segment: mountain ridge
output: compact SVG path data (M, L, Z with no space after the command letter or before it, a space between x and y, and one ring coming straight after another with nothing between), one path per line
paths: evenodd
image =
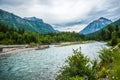
M3 24L8 25L8 27L13 27L17 29L20 28L22 28L28 31L36 32L41 33L46 33L55 32L55 31L50 24L44 23L45 22L41 19L35 17L23 18L20 17L12 13L5 11L1 9L0 10L0 23Z
M94 36L92 37L96 36L100 36L98 35L101 34L102 31L106 31L106 30L109 26L113 26L112 27L114 30L117 25L120 30L120 19L117 20L108 25L102 29L98 31L85 35L88 37Z
M108 24L112 23L112 21L106 18L102 17L98 18L100 19L95 20L87 25L84 29L79 32L81 34L86 34L84 35L88 34L98 31L103 28L107 26Z

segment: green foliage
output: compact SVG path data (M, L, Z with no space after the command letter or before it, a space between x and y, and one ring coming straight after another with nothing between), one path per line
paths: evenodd
M99 54L100 52L99 57L101 60L101 65L106 65L106 67L108 63L112 63L113 61L113 52L110 50L106 48L104 48L99 52Z
M36 46L37 45L33 42L31 42L30 45L32 47Z
M43 34L32 32L25 31L25 30L21 28L17 30L13 27L10 28L5 25L1 25L0 23L0 44L30 44L32 42L40 44L47 44L56 43L70 41L68 42L79 41L84 40L84 35L81 35L77 33L73 32L67 32L55 33Z
M120 80L119 73L120 75L120 66L117 65L120 65L120 48L116 46L114 48L108 49L104 48L104 49L100 51L100 56L99 56L101 61L100 62L99 66L100 66L98 73L99 77L102 78L108 78L110 80Z
M73 55L66 60L66 65L62 67L58 74L56 78L56 80L85 80L85 77L89 79L87 80L120 80L120 75L119 77L120 71L120 49L117 45L116 47L108 49L107 48L103 48L99 53L99 59L101 60L97 61L99 60L95 60L89 61L91 60L82 54L81 55L81 51L75 50L73 50Z
M117 45L120 41L119 38L120 40L120 25L114 24L109 24L107 27L97 32L87 35L86 34L86 39L92 40L90 39L95 40L109 41L109 44L113 46ZM120 21L120 20L119 19L119 21ZM118 22L117 21L117 23L118 23Z
M74 54L66 60L67 65L64 66L60 71L56 78L56 80L73 80L71 79L75 80L79 80L79 76L80 78L80 80L84 80L85 76L89 78L89 80L95 80L94 71L93 66L90 66L90 62L89 57L88 59L86 55L85 57L82 53L81 55L81 51L75 50L73 50L73 52ZM94 67L95 69L95 64Z
M120 48L120 43L118 43L118 47Z
M110 44L112 46L117 45L118 41L117 38L112 38Z
M74 78L69 78L69 80L84 80L84 78L82 77L72 77Z
M114 25L110 25L112 24L108 25L107 29L110 31L111 34L115 29Z

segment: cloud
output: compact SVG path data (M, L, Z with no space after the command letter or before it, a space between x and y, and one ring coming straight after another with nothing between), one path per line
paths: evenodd
M68 31L66 32L71 32L76 31L74 32L79 32L87 25L83 24L82 25L80 24L76 24L78 25L66 26L60 26L52 25L54 29L65 32Z
M1 5L10 6L18 6L23 4L25 3L21 0L0 0L0 5L3 6Z
M0 8L14 13L15 14L19 15L17 16L26 17L35 16L39 18L41 18L47 22L51 24L60 24L72 22L83 22L83 24L87 24L93 20L94 20L102 16L110 19L115 20L119 18L120 8L120 1L118 0L29 0L31 1L25 0L0 0Z

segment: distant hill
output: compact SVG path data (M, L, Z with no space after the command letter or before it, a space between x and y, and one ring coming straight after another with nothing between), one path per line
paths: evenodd
M28 31L30 31L42 33L56 32L52 27L52 26L46 23L44 23L42 19L39 19L35 17L26 18L22 18L13 14L14 13L10 13L6 11L0 9L0 23L3 24L8 25L8 27L13 27L17 29L20 28L22 28Z
M108 24L112 23L112 21L108 19L102 17L100 18L99 19L92 22L81 31L80 30L80 34L88 34L98 31L103 28L107 26Z

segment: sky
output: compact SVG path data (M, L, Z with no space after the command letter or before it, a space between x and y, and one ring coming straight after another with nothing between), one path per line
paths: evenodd
M24 17L30 17L34 16L42 19L46 22L50 24L63 24L77 22L81 22L81 25L86 25L90 23L90 22L99 18L100 17L104 17L109 19L113 21L114 21L120 18L120 1L118 0L0 0L0 9L2 9L8 11L17 15L23 18ZM84 26L80 27L83 28L83 27ZM76 30L78 28L77 26Z

